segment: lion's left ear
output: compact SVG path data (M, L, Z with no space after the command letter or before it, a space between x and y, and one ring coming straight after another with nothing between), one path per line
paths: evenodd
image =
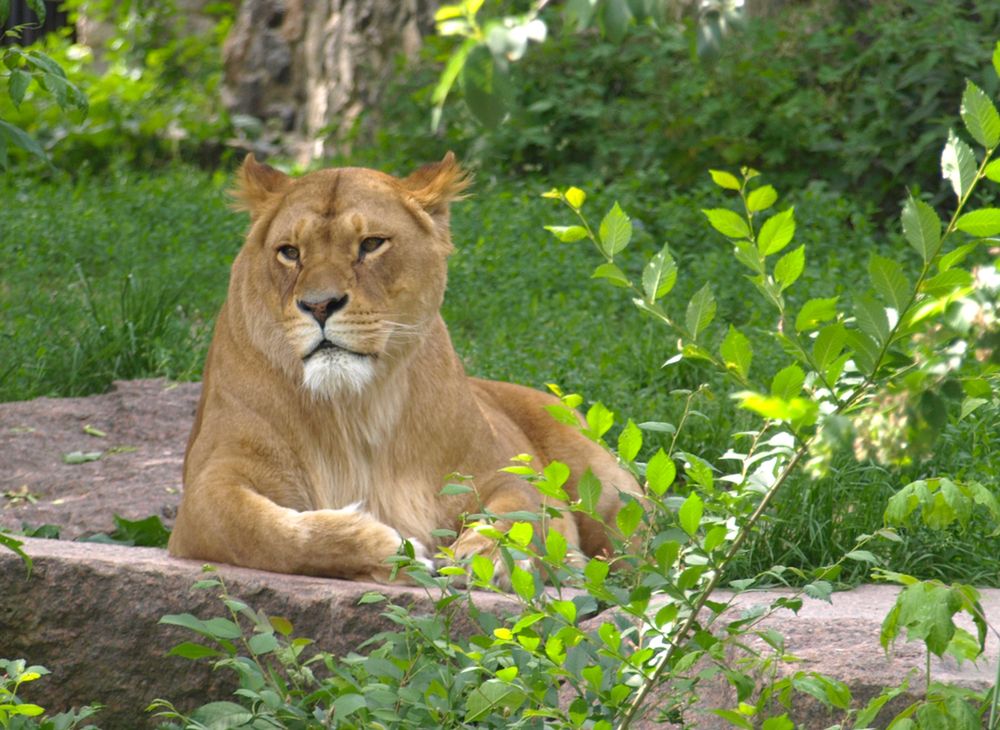
M447 223L450 202L463 198L462 194L471 183L470 177L459 165L453 153L449 151L441 161L423 166L401 181L403 186L410 191L418 204L431 216Z

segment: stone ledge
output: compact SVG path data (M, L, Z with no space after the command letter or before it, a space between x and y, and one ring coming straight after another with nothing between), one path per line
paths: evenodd
M103 730L133 730L156 725L143 711L157 696L169 699L182 709L207 700L228 698L230 679L223 673L211 673L208 664L164 655L177 643L196 639L189 631L157 623L164 614L190 613L205 618L224 614L215 592L190 588L205 576L200 562L170 558L164 550L24 538L24 550L35 561L32 576L26 580L24 565L16 555L0 548L0 658L22 658L47 667L52 673L23 691L24 698L55 712L97 701L105 706L95 720ZM391 627L379 604L357 605L362 595L375 589L400 604L431 610L432 602L420 589L271 573L223 565L218 570L231 595L268 614L288 618L299 636L308 636L326 651L344 655L372 636ZM485 610L511 610L512 601L484 592L476 600Z
M879 642L882 622L894 604L900 587L892 585L865 585L852 590L834 593L829 603L806 598L797 615L784 608L763 621L758 627L775 629L785 636L787 652L800 660L778 668L782 676L796 671L817 672L839 679L847 684L857 707L861 707L887 687L898 685L909 673L914 672L910 687L918 691L924 686L926 659L923 643L898 640L887 656ZM931 673L934 680L978 690L988 689L995 682L1000 645L995 633L988 634L985 654L976 665L965 661L961 666L951 657L931 657ZM807 696L799 694L789 715L799 728L826 728L841 719ZM729 686L717 683L706 686L700 707L735 707L736 699ZM982 603L988 622L995 628L1000 627L1000 589L981 589ZM753 591L739 595L735 600L736 609L768 604L787 591ZM888 705L879 716L877 727L884 727L891 716L911 703L917 695L912 692L902 695ZM726 730L733 725L696 708L697 730ZM975 629L966 615L962 613L955 621L975 636ZM749 644L760 650L767 648L760 639Z
M204 617L221 615L221 607L212 591L191 591L192 584L204 576L200 562L172 559L162 550L25 538L25 550L36 561L32 577L26 581L23 564L15 554L0 549L0 657L26 659L53 671L24 697L55 711L96 701L106 706L97 719L103 730L133 730L156 725L142 712L151 700L162 695L182 708L227 694L227 676L210 672L207 665L164 655L175 644L192 638L189 632L156 623L164 614L189 612ZM797 618L784 610L765 622L786 636L788 651L802 659L797 668L822 672L847 682L858 701L864 702L884 686L897 683L912 669L923 671L924 659L918 643L898 643L888 659L877 642L882 621L893 603L898 589L892 586L866 586L834 595L832 604L807 600ZM325 650L340 654L353 650L365 639L389 627L378 605L357 605L362 594L375 589L396 601L430 609L431 601L418 589L276 574L222 565L218 568L232 595L269 614L289 618L297 634L313 638ZM990 635L986 661L958 666L951 659L932 661L934 677L978 688L989 686L995 676L998 651L997 637ZM829 725L816 708L804 703L796 711L802 728L822 728ZM984 590L983 604L992 626L1000 625L1000 590ZM734 703L723 687L706 688L704 706L730 706ZM500 597L483 593L476 600L484 609L505 612L512 604ZM739 595L737 605L768 604L778 593L772 591ZM711 715L700 715L696 726L701 730L729 727ZM636 726L655 727L651 720Z

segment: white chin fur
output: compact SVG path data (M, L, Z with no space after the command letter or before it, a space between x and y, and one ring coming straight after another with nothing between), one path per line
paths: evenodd
M371 358L336 350L317 352L304 363L304 375L303 384L306 390L317 397L332 397L346 393L359 394L373 380L375 373L374 364Z

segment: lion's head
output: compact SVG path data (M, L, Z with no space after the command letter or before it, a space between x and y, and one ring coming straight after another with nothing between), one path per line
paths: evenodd
M247 241L234 263L230 292L231 316L242 321L242 332L270 363L318 397L361 392L377 377L404 359L439 311L446 283L446 259L451 250L448 205L467 185L467 178L450 153L441 162L428 165L402 180L370 169L344 168L319 171L294 179L248 156L241 168L234 196L238 206L250 211L252 224Z

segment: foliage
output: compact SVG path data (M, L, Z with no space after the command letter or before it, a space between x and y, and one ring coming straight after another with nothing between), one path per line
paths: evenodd
M101 533L82 539L81 541L144 547L166 547L171 532L162 523L158 515L154 515L138 520L129 520L114 514L115 530L108 534Z
M21 659L16 660L0 659L0 727L4 730L70 730L98 712L101 706L93 705L48 717L44 716L45 710L38 705L21 701L16 695L23 684L34 681L49 673L45 666L27 666L25 661ZM81 730L96 730L96 726L87 723Z
M30 103L23 106L0 103L0 116L31 132L57 164L71 170L103 166L119 158L140 165L180 158L198 161L216 161L223 153L223 142L232 132L231 122L218 100L222 71L219 49L230 26L235 7L227 3L209 4L204 10L217 20L209 31L196 31L186 24L192 22L172 2L164 3L85 3L89 19L108 21L115 30L102 47L94 48L74 43L60 34L49 34L44 40L44 51L32 48L22 53L27 59L45 55L65 70L70 89L85 88L90 101L88 115L63 115L54 104L40 97L38 85L21 88L21 96ZM69 7L74 15L84 4L75 1Z
M707 363L731 381L730 396L755 419L752 426L732 434L729 451L716 458L688 449L687 421L703 388L686 392L684 410L675 423L627 423L617 436L618 457L645 485L643 499L625 497L612 529L617 542L613 555L582 558L546 520L565 510L599 519L594 511L602 486L589 472L582 475L574 499L565 490L569 467L518 456L506 471L523 476L551 505L540 515L467 515L467 522L496 541L520 610L511 616L489 615L449 579L494 592L495 561L481 555L430 576L404 554L396 562L436 600L436 618L390 604L384 615L399 628L373 638L366 653L338 659L321 652L303 660L304 641L292 639L288 621L261 616L228 594L220 580L202 581L201 587L220 590L230 618L165 617L212 642L181 644L174 653L191 658L214 658L240 675L239 703L210 703L188 717L163 700L153 707L193 728L212 721L231 727L492 727L625 729L641 717L690 724L700 684L714 677L731 685L736 701L713 712L738 728L794 728L788 712L804 696L820 702L840 719L835 728L873 726L888 701L909 690L909 682L885 690L864 708L853 708L849 687L814 672L780 669L787 657L781 634L759 623L781 609L799 610L804 596L827 601L846 562L875 567L874 577L903 585L881 631L884 648L902 636L922 642L928 655L977 660L991 630L974 587L924 580L888 569L871 549L881 540L896 541L917 519L938 532L968 524L976 512L1000 532L1000 502L995 492L972 480L934 473L908 483L887 503L883 525L833 562L807 571L778 565L728 584L738 593L776 576L794 575L803 588L739 615L719 592L736 558L795 472L826 474L835 453L853 448L856 458L896 470L922 460L944 428L950 408L967 415L997 406L1000 369L993 288L999 276L997 261L976 263L980 247L1000 233L1000 208L969 209L973 190L982 180L999 178L992 156L1000 144L1000 118L991 100L969 83L962 96L962 121L981 153L950 131L940 165L956 196L946 223L931 205L911 193L899 221L911 255L895 250L870 254L866 283L847 296L813 297L795 305L789 295L806 270L806 247L793 245L799 228L794 207L778 208L778 192L752 169L710 171L713 183L737 198L736 205L702 209L708 224L726 239L737 263L774 315L773 326L748 332L730 322L718 327L719 306L710 281L677 305L675 288L684 275L668 242L634 275L624 266L636 225L618 202L596 223L587 216L585 191L574 186L545 193L572 211L569 224L546 227L562 243L589 241L601 261L593 275L629 292L636 307L668 330L677 350L671 360ZM928 661L925 687L889 725L896 728L1000 727L1000 693L962 690L934 683ZM553 387L564 403L549 412L601 444L609 437L615 415L598 402L588 408L583 426L571 412L583 399ZM468 641L454 635L448 617L459 607L479 624ZM780 360L762 365L755 355L767 337L780 343ZM670 433L669 444L640 462L648 433ZM955 624L960 612L972 618L975 636ZM505 531L489 525L498 516L514 522ZM384 602L381 594L367 594L364 603ZM993 64L1000 76L1000 43Z
M68 79L63 68L48 55L36 49L23 50L15 45L6 45L0 53L0 82L5 85L10 105L18 112L31 88L51 97L61 112L72 108L85 115L89 106L86 97L73 82ZM3 119L8 115L0 106L0 168L8 168L9 147L15 146L45 161L47 157L40 145L19 126ZM45 3L41 0L29 0L28 4L36 14L40 22L44 22L46 11ZM0 29L4 26L9 16L10 4L5 0L0 5ZM11 40L20 38L23 27L17 26L4 32L4 37Z
M438 128L446 99L457 81L466 105L476 118L487 127L496 127L513 106L515 85L510 66L524 57L530 42L544 42L549 28L541 14L548 0L534 0L526 11L511 14L514 3L492 2L480 18L480 11L484 9L484 0L463 0L459 3L442 5L435 13L438 35L463 39L451 51L444 69L433 91L432 128ZM699 55L714 53L732 25L742 23L742 4L732 0L711 0L705 3L686 0L647 0L636 2L625 0L581 0L566 3L559 14L560 25L569 33L595 29L617 46L622 44L634 24L648 24L654 27L676 27L687 15Z
M957 104L966 76L991 95L997 91L997 82L973 60L988 55L1000 18L997 4L984 0L956 3L890 1L874 3L785 3L780 15L749 20L743 30L729 37L711 61L693 62L688 35L675 25L634 27L624 43L592 31L568 32L553 18L546 42L530 46L517 67L519 81L505 123L494 130L478 128L458 106L445 114L450 140L480 159L486 169L517 167L587 180L637 177L653 190L692 185L709 166L748 164L773 171L776 185L797 189L819 176L837 190L876 204L885 215L897 209L899 192L906 180L936 180L935 149ZM945 199L931 186L936 204Z

